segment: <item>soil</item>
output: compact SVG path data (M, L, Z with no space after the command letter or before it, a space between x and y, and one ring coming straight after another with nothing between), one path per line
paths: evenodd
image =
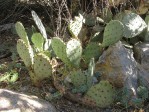
M16 70L19 74L19 77L17 81L13 83L9 83L6 81L0 82L0 88L4 88L27 94L37 96L46 100L45 97L51 93L52 92L56 91L51 82L51 80L45 80L40 88L33 86L31 82L30 78L28 74L28 71L25 69L24 64L19 57L16 50L16 44L18 37L17 35L13 34L9 31L7 31L0 34L0 58L0 68L2 65L6 65L2 68L4 69L0 69L0 76L4 75L3 74L12 70ZM124 112L122 111L127 112L125 111L132 112L148 112L149 108L149 105L147 104L142 108L144 109L138 108L128 108L126 109L125 107L121 106L118 104L112 106L105 109L95 108L90 108L83 105L77 104L79 103L72 102L63 97L61 97L61 98L53 100L49 100L56 108L58 112ZM22 66L17 67L16 65L18 64ZM14 56L15 53L15 58ZM7 52L4 52L5 51Z

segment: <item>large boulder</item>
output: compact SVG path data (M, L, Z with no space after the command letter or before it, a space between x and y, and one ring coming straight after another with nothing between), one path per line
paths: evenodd
M109 47L100 57L96 65L95 72L99 72L101 75L101 80L107 80L112 83L115 87L123 87L124 85L129 89L137 88L137 78L138 74L137 63L134 58L133 56L133 52L131 50L127 49L123 46L121 42L119 42L114 45Z
M0 89L0 112L56 112L56 110L54 106L53 106L48 102L38 98L34 96L35 97L19 93L4 89Z

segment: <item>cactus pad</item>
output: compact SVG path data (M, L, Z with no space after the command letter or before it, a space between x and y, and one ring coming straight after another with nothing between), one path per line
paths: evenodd
M17 22L15 25L15 26L17 33L22 40L27 44L25 45L29 45L29 42L27 34L23 25L21 22Z
M140 34L147 26L144 20L138 15L134 13L130 13L126 15L125 15L122 21L122 22L124 25L124 31L123 36L127 38L131 38L136 36Z
M72 65L79 66L82 54L82 47L80 41L79 41L76 39L70 39L72 40L68 41L66 49L67 56L70 61L72 64Z
M70 78L72 83L75 87L76 88L82 89L82 91L86 90L92 86L93 82L93 77L95 65L94 60L94 59L93 57L90 61L89 65L88 70L84 71L78 70L77 71L73 70L71 73Z
M44 46L44 40L43 36L39 33L35 33L33 34L31 39L33 43L35 48L37 48L38 51L43 51L43 46L44 48L43 44Z
M52 72L52 68L51 63L49 57L41 53L37 54L34 58L34 66L33 66L36 79L38 79L38 81L40 81L44 79L45 78L47 78L51 76Z
M77 88L81 87L81 86L86 84L86 75L80 70L75 71L75 70L71 72L70 78L73 85Z
M40 87L40 82L33 71L31 70L29 70L29 74L32 82L33 84L34 85L38 87L39 85Z
M119 41L123 36L123 25L120 21L116 20L111 20L107 25L105 28L103 41L102 46L105 47L106 47L115 43Z
M92 42L90 43L89 43L83 52L83 57L86 63L88 64L91 58L93 58L98 59L102 52L102 48L98 43Z
M45 39L44 50L46 50L49 48L48 44L49 46L47 39L47 34L45 28L42 23L40 18L38 16L35 11L31 11L33 19L35 22L37 26L44 38Z
M38 16L35 11L31 11L31 12L33 19L35 22L38 28L45 39L47 39L47 34L45 28L42 23L40 18Z
M149 15L146 15L145 20L146 24L149 24Z
M68 26L68 28L70 32L74 38L77 38L82 28L83 22L83 16L80 14L78 18L77 16L75 20L70 22Z
M105 22L110 22L108 21L112 20L113 15L110 9L108 8L103 8L103 12L102 10L103 14L102 12L102 17Z
M85 20L85 24L89 26L94 26L96 23L96 17L91 14L87 14L89 15L86 15Z
M86 94L85 96L86 100L87 98L93 101L95 101L93 102L97 105L96 106L103 108L111 105L114 101L115 90L112 86L108 81L99 81L101 82L91 87Z
M34 53L33 55L33 50L31 46L27 46L25 42L21 39L20 38L17 42L17 50L19 55L23 61L25 63L26 67L30 67L33 63L33 57Z
M64 42L59 38L58 37L54 37L51 42L52 47L57 57L58 57L67 65L71 64L70 63L67 57L66 50L66 46Z

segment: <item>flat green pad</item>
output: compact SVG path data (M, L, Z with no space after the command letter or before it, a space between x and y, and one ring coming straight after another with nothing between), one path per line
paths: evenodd
M33 63L33 57L34 53L33 55L33 50L31 46L27 46L25 42L21 39L20 38L17 42L17 51L19 55L23 61L25 63L26 67L31 67L31 66Z
M85 63L89 64L87 63L89 63L91 58L93 58L98 59L102 52L101 53L102 49L102 47L98 44L100 43L91 42L91 44L90 42L84 50L83 53L83 57L85 61Z
M35 22L38 28L45 39L47 39L47 34L45 28L42 23L40 18L38 16L36 12L35 11L31 11L31 12L33 19Z
M34 65L33 65L35 76L36 74L36 79L40 80L40 81L51 76L52 72L52 68L51 63L49 57L41 53L37 54L34 58Z
M123 37L123 33L124 27L122 23L120 21L116 20L111 20L106 26L104 32L104 34L102 46L105 47L106 47L113 44L117 42Z
M112 86L108 81L99 81L101 82L91 87L86 94L85 98L86 97L90 99L96 103L96 106L103 108L110 106L114 101L115 90Z
M75 20L70 22L68 26L68 28L70 32L74 38L78 38L78 36L82 28L83 24L83 16L80 14L78 18L77 16Z
M44 49L44 37L39 33L34 33L31 38L32 41L34 45L34 47L38 49L38 51L43 51Z
M17 22L15 25L16 31L19 36L26 44L27 45L29 45L29 42L27 34L23 25L21 22Z
M39 81L35 74L33 70L32 72L30 69L29 73L31 80L33 84L34 85L38 87L39 85L40 87L40 82L41 84L40 79Z
M138 15L134 13L130 13L126 15L125 15L122 21L122 22L124 25L124 31L123 36L127 38L131 38L136 36L140 34L147 26L144 20Z
M111 19L112 20L113 15L110 9L111 8L103 8L102 11L103 9L102 13L102 17L104 21L108 23Z
M40 32L44 38L45 39L44 50L46 50L50 47L49 46L47 39L47 35L44 25L42 23L41 19L40 19L35 11L31 11L31 12L33 19L35 22Z
M77 88L79 88L81 86L86 84L87 83L86 80L86 75L80 70L74 71L76 70L72 71L71 70L70 77L71 81L73 85Z
M69 65L70 63L70 62L67 57L66 50L66 46L64 42L58 37L54 37L51 42L52 47L57 57L59 57L65 64Z
M149 15L146 15L145 20L146 24L148 25L149 23ZM149 26L148 26L148 27L149 27Z
M72 39L69 41L68 42L66 46L67 46L66 49L66 53L68 58L72 64L72 65L79 66L80 64L80 62L82 54L82 46L80 41L76 39Z
M87 14L85 17L85 24L92 27L92 26L96 25L96 20L95 16L94 16L91 14Z

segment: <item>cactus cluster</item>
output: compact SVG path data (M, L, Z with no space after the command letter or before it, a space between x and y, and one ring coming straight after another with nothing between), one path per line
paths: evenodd
M51 77L52 73L52 64L51 60L55 55L54 59L61 59L60 63L65 66L59 66L63 69L68 72L65 77L62 72L62 75L66 78L62 78L61 81L63 85L68 86L69 90L75 91L75 93L80 93L86 101L92 101L96 106L101 107L106 107L110 105L114 102L115 98L115 93L116 89L108 81L104 80L101 81L99 77L94 74L94 70L96 65L97 60L98 60L102 53L106 48L111 46L125 38L132 38L137 36L143 32L147 27L146 23L141 18L139 15L132 13L123 14L120 20L112 20L112 16L106 19L108 20L102 21L98 18L100 24L97 23L97 21L92 22L89 20L95 20L94 16L90 19L91 18L84 18L81 14L73 21L69 23L68 27L70 34L71 38L69 40L65 41L58 37L53 37L51 40L47 39L47 35L44 27L41 21L37 15L33 10L32 15L35 22L40 32L41 33L34 33L31 38L32 44L29 40L26 32L24 27L23 27L22 23L18 22L16 24L16 30L20 38L17 43L17 50L26 67L28 68L30 76L32 80L35 85L39 85L44 78ZM93 27L92 31L87 32L88 28L89 30L88 26L92 27L96 26L96 31ZM148 28L146 32L146 36L148 39ZM149 19L146 16L147 25ZM81 34L84 29L86 33ZM66 80L69 86L64 83ZM65 79L67 78L71 79L68 81ZM103 26L99 26L102 22ZM83 37L79 36L83 34ZM97 30L100 29L100 31Z
M22 38L17 41L17 50L19 55L23 61L25 65L28 69L29 70L29 74L34 85L39 86L40 86L41 81L46 78L51 76L52 72L52 67L50 57L48 57L44 49L45 41L48 39L44 39L42 35L38 33L33 34L31 39L33 44L34 45L29 44L31 43L28 38L27 34L23 25L21 22L17 22L15 25L16 30L20 38Z
M87 43L82 47L83 49L83 54L81 58L87 63L89 64L90 61L88 61L92 58L98 59L99 57L102 53L101 51L105 48L113 45L119 41L124 40L122 39L132 38L137 36L141 34L147 27L146 23L144 21L139 15L132 13L124 13L120 16L122 17L118 20L113 20L103 21L109 23L105 23L106 25L103 31L100 32L100 36L99 37L99 33L95 31L97 34L93 42L93 39L89 37L85 38L85 42L83 41L81 42L83 43ZM109 105L115 100L113 96L115 95L115 90L110 86L109 82L102 82L102 81L99 83L98 84L94 83L93 79L95 74L93 74L93 77L89 77L91 78L87 80L85 77L85 76L81 70L78 71L73 71L70 76L71 81L75 87L85 87L83 86L88 84L84 82L90 81L91 83L89 87L90 88L87 88L88 93L87 91L85 98L88 99L89 97L89 101L91 101L97 106L101 107L105 107ZM99 88L100 90L104 84L102 83L105 83L109 86L103 88L105 89L106 93L105 94L99 93L102 91L98 91ZM73 28L70 33L75 32L75 31ZM84 39L77 37L77 39L82 40ZM106 90L108 87L109 91L107 90L106 92ZM79 77L82 79L81 81L79 78ZM97 25L95 24L94 24L95 27ZM100 39L98 38L102 38L103 40ZM108 100L105 98L108 97ZM101 35L103 32L103 36ZM99 82L98 78L97 81L98 82ZM146 21L148 21L147 18ZM92 26L94 25L93 24L91 25ZM72 37L74 37L73 34Z

